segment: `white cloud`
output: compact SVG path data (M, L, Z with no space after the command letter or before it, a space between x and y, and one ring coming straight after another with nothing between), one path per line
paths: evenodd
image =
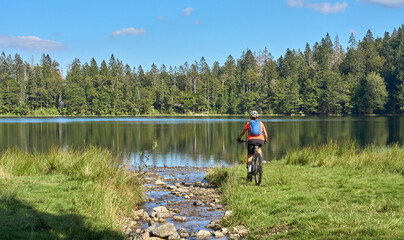
M348 8L348 4L345 2L340 3L340 2L335 3L333 6L328 2L324 2L320 3L307 3L306 7L311 8L319 12L324 14L328 14L344 12L346 8L347 6Z
M304 0L287 0L287 5L291 7L303 7L304 5Z
M301 7L313 9L323 14L330 14L344 12L348 5L346 2L338 2L333 5L332 6L330 2L312 3L307 2L304 0L287 0L287 5L290 7ZM374 0L370 0L368 1L372 1Z
M183 15L187 16L191 15L191 12L194 11L194 8L190 7L188 7L183 10Z
M397 7L404 7L404 0L358 0L359 2L372 3L379 4L388 7L396 8Z
M132 27L128 28L123 28L120 30L115 31L111 34L115 37L122 35L137 35L146 34L147 32L143 28L139 29L136 29Z
M198 25L203 23L199 20L197 19L193 21L192 24L195 24Z
M66 46L62 43L50 40L42 39L38 37L34 36L13 36L1 35L0 33L0 47L5 48L16 48L27 51L42 52L62 50L66 48Z

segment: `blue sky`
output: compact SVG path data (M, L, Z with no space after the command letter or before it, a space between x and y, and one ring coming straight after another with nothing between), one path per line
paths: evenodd
M42 53L49 53L52 59L58 61L63 69L77 57L82 63L90 61L93 56L100 65L102 60L108 61L112 53L117 58L132 67L141 65L148 70L153 62L157 65L176 66L197 61L203 56L211 66L215 60L223 65L230 53L236 59L248 48L255 52L266 47L276 59L285 53L286 49L304 49L306 42L312 46L328 33L334 41L336 34L345 49L350 35L354 31L358 40L363 38L369 28L375 37L384 35L385 30L390 32L404 24L404 0L321 0L253 0L249 1L231 0L154 0L143 1L133 0L97 1L11 0L0 0L0 51L13 55L18 52L25 60L34 58L35 62L39 61Z

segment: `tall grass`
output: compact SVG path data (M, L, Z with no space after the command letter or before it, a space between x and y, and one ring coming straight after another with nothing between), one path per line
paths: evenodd
M404 148L397 145L381 147L369 146L360 150L351 142L339 143L331 142L320 147L308 148L289 153L282 161L275 161L264 165L262 185L257 186L246 180L246 170L244 164L227 169L213 169L205 179L219 186L221 190L223 200L233 212L232 217L223 220L224 226L233 226L244 225L250 230L249 239L401 239L404 235L404 200L403 196L404 188L403 174L404 158Z
M24 176L41 176L61 174L72 180L77 180L83 182L83 193L78 202L83 205L89 214L104 221L109 221L111 225L116 225L122 215L129 215L135 204L140 202L142 198L142 192L140 178L136 172L130 171L127 163L121 163L119 159L108 150L90 146L86 150L78 151L69 149L63 150L55 148L46 153L29 152L19 149L9 149L0 153L0 177L5 178Z
M354 142L350 142L338 143L332 141L319 147L311 148L313 147L307 147L301 150L288 153L285 159L287 164L302 165L307 165L315 167L325 166L330 167L337 166L348 167L356 169L364 169L379 172L389 172L404 175L404 149L397 144L389 146L375 146L371 145L361 149L357 148Z

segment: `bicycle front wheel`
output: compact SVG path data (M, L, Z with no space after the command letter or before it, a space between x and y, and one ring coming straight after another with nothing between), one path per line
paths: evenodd
M258 153L257 153L255 158L254 160L254 164L256 169L255 170L254 179L255 177L255 183L256 185L260 185L262 180L262 173L263 173L262 169L263 165L262 160L262 155Z

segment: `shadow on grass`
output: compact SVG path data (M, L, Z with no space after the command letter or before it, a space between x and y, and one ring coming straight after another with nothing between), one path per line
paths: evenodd
M85 217L75 214L67 214L55 215L44 212L36 211L32 206L17 199L13 196L7 196L0 199L0 239L4 240L19 239L125 239L122 233L111 230L102 230L91 228L87 223L86 225Z

